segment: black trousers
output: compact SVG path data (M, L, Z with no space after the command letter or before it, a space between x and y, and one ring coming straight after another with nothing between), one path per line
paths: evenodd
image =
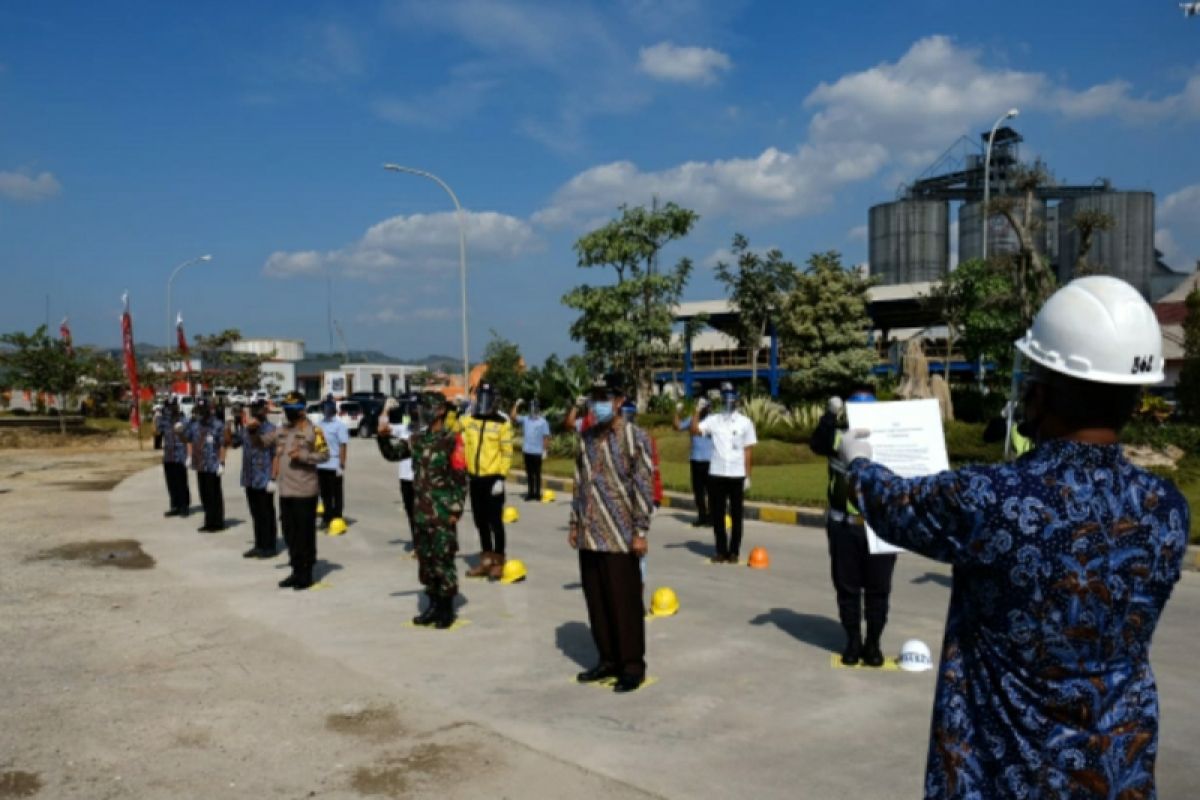
M708 483L710 462L691 460L690 465L691 483L694 500L697 510L699 520L702 524L709 520L708 507Z
M327 526L334 518L342 518L344 513L344 482L343 477L337 475L336 470L328 469L317 469L320 499L323 506L322 518Z
M645 652L645 610L643 602L643 587L639 559L635 554L604 553L580 549L579 554L581 581L587 607L591 631L599 655L600 665L631 677L644 678L646 673Z
M840 622L849 629L858 631L865 612L869 635L881 633L887 621L892 580L896 559L896 554L870 555L865 528L848 520L839 522L830 519L827 525L832 580L836 593Z
M204 509L205 527L217 529L223 528L225 519L223 493L221 479L215 472L198 471L197 476L200 498Z
M265 490L246 487L245 494L253 524L255 548L273 553L277 550L277 525L274 504L274 495Z
M185 513L189 510L191 499L186 465L182 463L163 462L163 469L169 498L170 508L181 513Z
M293 572L310 577L316 561L316 508L318 497L280 497L280 519L283 535L289 552L290 562Z
M413 481L409 480L400 480L400 488L404 510L409 524L410 533L415 533L416 528L415 523L414 510L415 496L414 492Z
M710 506L714 530L717 555L738 558L743 535L744 491L744 478L709 475L707 482L709 494ZM732 535L727 536L725 518L727 509L732 521Z
M527 478L527 498L540 500L542 495L542 468L543 456L525 453L524 456L524 461Z
M469 489L474 523L479 534L481 552L491 552L503 555L506 551L506 535L502 519L505 498L503 494L491 495L494 484L503 480L500 476L471 476L469 480Z

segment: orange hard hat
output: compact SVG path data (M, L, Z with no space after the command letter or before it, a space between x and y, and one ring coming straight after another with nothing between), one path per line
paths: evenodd
M749 567L757 569L765 569L769 567L770 560L767 551L764 547L759 546L752 549L749 556Z

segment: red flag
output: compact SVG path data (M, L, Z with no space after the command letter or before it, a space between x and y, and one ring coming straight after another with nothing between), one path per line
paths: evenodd
M138 381L131 315L129 308L128 292L122 297L124 308L121 319L125 368L130 387L132 398L132 411L130 420L132 429L136 434L140 429L140 393Z
M68 355L73 353L71 333L69 327L69 317L64 317L60 324L60 339L64 342Z
M188 390L188 394L192 395L192 379L188 346L186 337L183 326L183 322L181 312L177 316L177 347L181 356L187 377Z

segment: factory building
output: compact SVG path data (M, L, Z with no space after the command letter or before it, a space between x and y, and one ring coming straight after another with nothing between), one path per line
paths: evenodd
M884 285L937 281L951 269L952 204L957 215L957 249L959 261L982 257L985 231L990 255L1014 254L1021 248L1017 233L1003 216L993 214L985 223L983 210L984 164L983 146L964 137L913 183L901 189L897 200L872 207L869 213L869 259L871 275ZM1080 234L1073 222L1082 211L1106 212L1115 223L1109 231L1095 231L1087 260L1090 270L1119 277L1136 286L1151 303L1168 293L1186 277L1163 264L1154 246L1155 220L1155 197L1147 191L1118 191L1106 180L1078 186L1056 184L1049 181L1035 190L1031 209L1024 209L1024 192L1013 185L1022 165L1018 149L1023 137L1007 126L997 131L990 161L990 199L1007 198L1017 201L1016 215L1030 218L1035 245L1046 256L1062 283L1073 277L1080 252Z

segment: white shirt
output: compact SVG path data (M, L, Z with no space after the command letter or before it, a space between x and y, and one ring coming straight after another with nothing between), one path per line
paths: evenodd
M735 411L728 415L722 412L710 413L698 426L701 433L712 441L713 449L709 474L720 477L743 478L746 476L744 454L745 449L757 443L755 427L751 420L739 412Z
M399 467L398 476L401 481L414 481L413 461L411 457L403 459L399 462ZM390 436L395 439L408 440L411 435L411 427L406 422L393 427Z
M328 460L317 467L321 470L335 470L343 466L341 462L341 445L348 445L349 441L348 429L344 422L336 417L328 420L324 419L317 423L322 430L330 452Z

